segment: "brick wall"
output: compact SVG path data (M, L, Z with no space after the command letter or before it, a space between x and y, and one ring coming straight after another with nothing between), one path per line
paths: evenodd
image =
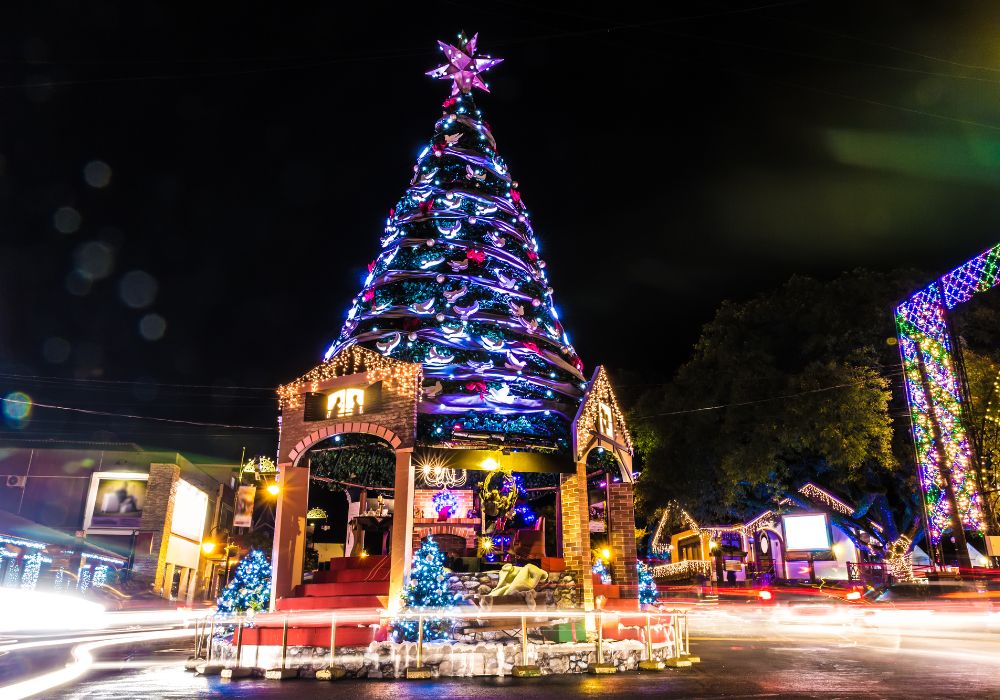
M609 480L607 487L607 508L610 545L614 553L611 570L613 583L620 585L622 597L638 597L638 580L635 536L634 487L631 483L614 483Z
M591 554L589 524L589 511L587 495L586 466L584 462L577 462L575 474L560 474L560 493L563 546L563 556L566 568L581 585L581 599L584 609L593 609L593 584L591 574Z
M155 589L161 588L169 535L180 472L179 466L172 464L150 464L149 476L137 540L133 571L134 578L150 585Z
M414 382L412 386L396 386L388 381L383 388L381 402L376 410L352 416L318 421L304 421L304 406L302 400L296 406L286 407L282 412L282 417L279 450L279 462L294 461L315 441L337 433L358 432L373 434L386 439L394 449L412 447L416 436L416 416L420 387ZM368 381L366 372L337 379L344 385L364 386ZM299 465L304 467L304 462L300 460Z

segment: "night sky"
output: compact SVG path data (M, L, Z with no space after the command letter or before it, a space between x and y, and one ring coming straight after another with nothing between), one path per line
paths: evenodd
M493 93L476 97L529 207L562 318L589 372L598 362L628 372L633 381L662 381L686 358L701 326L724 298L745 298L801 273L829 277L853 267L919 267L932 275L951 268L1000 239L1000 5L958 3L925 11L908 2L749 2L662 3L656 10L622 3L573 3L541 9L528 2L448 3L222 4L67 2L0 12L0 395L22 390L38 402L112 412L246 426L273 426L276 410L272 387L312 368L335 335L374 255L388 210L408 184L416 156L428 140L449 87L422 74L440 63L434 40L479 31L481 51L507 59L488 76ZM237 456L238 445L273 453L273 433L105 417L36 408L26 426L0 425L7 437L120 440Z

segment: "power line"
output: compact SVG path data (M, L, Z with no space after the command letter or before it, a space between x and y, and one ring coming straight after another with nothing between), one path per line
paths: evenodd
M13 399L5 397L0 400L7 403L25 406L67 411L76 413L161 422L196 426L225 428L230 429L276 431L276 427L251 426L219 423L204 422L146 416L130 414L125 414L49 404L35 402L30 400Z
M860 385L867 383L867 379L862 381L853 382L836 385L779 396L756 400L723 404L683 410L652 414L633 418L633 420L641 420L656 417L690 414L710 411L734 407L739 407L792 398L829 391L837 389Z
M120 380L89 378L76 378L60 377L49 375L37 375L6 373L0 371L0 377L28 380L36 380L48 382L89 383L150 386L178 388L198 388L228 390L239 390L276 392L276 387L271 386L208 385L202 384L188 384L166 383L153 380Z

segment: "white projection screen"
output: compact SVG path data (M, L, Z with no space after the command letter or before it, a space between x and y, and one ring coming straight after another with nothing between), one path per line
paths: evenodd
M787 551L806 551L831 550L831 545L827 514L804 514L802 515L783 515L782 520L785 537L785 546Z

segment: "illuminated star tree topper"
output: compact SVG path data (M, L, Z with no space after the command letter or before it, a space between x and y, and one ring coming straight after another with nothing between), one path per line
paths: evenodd
M462 31L458 37L458 46L438 41L438 45L448 59L448 63L442 65L426 73L430 77L441 79L451 79L453 83L451 92L452 96L471 92L473 87L489 92L487 84L479 76L486 71L502 62L503 58L493 58L488 56L476 57L478 33L468 40Z

